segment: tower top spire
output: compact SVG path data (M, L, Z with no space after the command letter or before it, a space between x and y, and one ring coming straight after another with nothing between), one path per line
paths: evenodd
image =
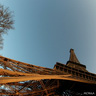
M70 49L70 55L69 60L66 64L67 66L77 69L84 71L88 71L86 69L86 66L80 63L78 59L75 54L74 49Z
M78 59L75 54L74 49L70 49L70 54L69 61L71 61L75 63L80 63Z

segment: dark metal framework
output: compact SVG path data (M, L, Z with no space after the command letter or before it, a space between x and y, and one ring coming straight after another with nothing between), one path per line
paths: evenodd
M56 93L55 92L54 90L59 87L59 80L51 79L43 79L45 75L51 75L60 74L60 72L57 72L51 69L37 66L25 63L24 63L17 61L7 58L0 56L0 63L1 67L0 72L1 77L0 78L0 95L13 96L48 96ZM38 78L36 77L40 77L40 79ZM30 78L31 76L31 80Z
M91 73L86 70L86 66L84 65L80 65L78 60L72 48L70 51L70 53L71 51L69 60L70 62L65 65L61 63L57 62L54 67L53 69L37 66L30 64L25 63L11 59L1 56L0 57L0 96L64 96L64 95L67 91L67 93L70 92L65 90L72 90L70 94L75 94L80 93L79 96L84 90L86 91L90 90L87 88L90 87L92 92L93 90L94 92L96 85L96 74ZM77 65L75 64L78 63Z

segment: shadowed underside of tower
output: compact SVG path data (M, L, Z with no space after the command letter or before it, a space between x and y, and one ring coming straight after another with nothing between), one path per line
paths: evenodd
M25 63L11 59L1 56L0 57L0 96L37 96L65 96L66 94L70 94L74 96L77 95L77 96L81 96L82 93L84 95L88 94L83 92L93 92L92 95L96 95L95 91L96 85L96 74L91 73L86 70L86 66L80 63L75 54L73 49L70 49L70 56L69 61L65 64L60 63L58 62L55 64L53 69L37 66L30 64Z

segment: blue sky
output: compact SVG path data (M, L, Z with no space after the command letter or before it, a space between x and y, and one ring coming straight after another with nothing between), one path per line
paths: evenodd
M45 67L52 68L56 62L60 62L66 64L69 58L69 52L70 48L73 48L80 62L85 65L90 72L96 73L96 22L96 0L0 0L0 3L6 7L7 7L11 8L9 9L14 12L14 19L15 23L14 25L15 29L14 30L10 30L8 31L8 35L4 35L4 46L3 50L0 51L1 55L10 58L20 61L36 65Z

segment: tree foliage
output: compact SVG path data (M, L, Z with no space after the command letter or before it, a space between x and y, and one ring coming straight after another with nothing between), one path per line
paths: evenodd
M0 49L4 48L3 47L3 39L2 35L6 33L8 33L9 28L10 29L13 29L13 24L14 22L12 18L13 16L12 17L12 12L8 10L10 9L8 7L6 8L2 5L0 5Z

